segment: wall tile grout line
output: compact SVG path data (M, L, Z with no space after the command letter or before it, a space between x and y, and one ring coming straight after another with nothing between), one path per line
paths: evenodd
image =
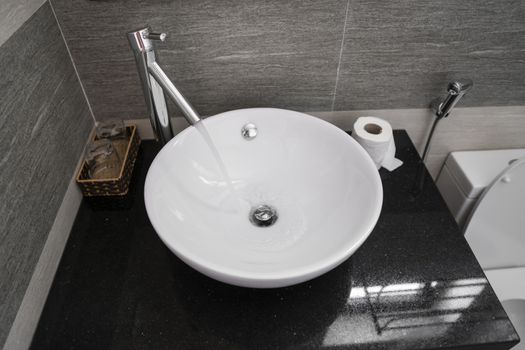
M332 102L331 107L331 111L334 111L336 97L339 78L340 68L344 50L344 46L346 29L350 4L350 0L347 0L343 30L342 34L341 43L336 74L335 84L333 92Z
M74 60L60 23L57 16L53 5L51 0L48 0L52 12L65 45L67 52L69 56L76 75L80 86L88 107L91 116L95 124L97 122L90 102L84 87L84 85L81 79Z

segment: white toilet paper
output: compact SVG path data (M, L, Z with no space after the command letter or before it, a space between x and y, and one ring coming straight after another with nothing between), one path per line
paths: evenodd
M383 167L390 171L394 170L403 164L403 162L395 158L395 146L392 129L391 125L386 121L376 117L367 116L358 118L354 124L352 132L352 135L357 142L366 150L376 165L377 169Z

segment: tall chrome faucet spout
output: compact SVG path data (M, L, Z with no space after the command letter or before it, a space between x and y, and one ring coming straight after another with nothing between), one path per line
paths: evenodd
M200 121L200 117L194 109L189 102L176 87L167 76L157 62L151 62L148 66L148 70L149 72L161 86L168 95L177 105L181 110L188 122L192 125Z
M157 33L151 32L150 26L135 31L129 32L127 36L135 56L139 75L150 120L156 137L161 143L165 144L173 137L173 133L165 99L164 92L170 97L181 110L188 123L192 125L200 121L200 116L168 77L159 65L156 58L153 41L164 41L166 37L166 33Z

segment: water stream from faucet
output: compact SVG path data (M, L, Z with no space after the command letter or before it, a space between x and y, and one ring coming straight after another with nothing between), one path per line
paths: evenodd
M308 231L309 221L302 208L295 203L293 199L283 195L280 186L272 186L268 182L245 184L236 187L224 162L220 149L218 149L204 123L200 121L193 125L197 130L206 144L211 155L214 159L218 167L220 179L226 188L226 198L220 200L218 209L225 213L234 214L235 218L228 218L228 223L233 242L240 240L247 241L261 251L280 251L292 245L297 241ZM258 227L254 230L250 230L247 226L239 223L249 223L250 227ZM265 234L261 236L261 230L265 230ZM272 212L266 217L266 211Z
M233 202L233 209L237 212L241 212L242 208L242 204L241 200L236 191L232 180L228 172L224 162L207 129L202 121L200 121L193 125L198 131L207 145L219 168L220 174L227 187L227 191L229 192L229 196Z

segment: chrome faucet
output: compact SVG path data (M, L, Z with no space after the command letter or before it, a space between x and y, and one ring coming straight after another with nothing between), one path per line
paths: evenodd
M128 40L134 53L149 116L156 137L162 144L166 144L173 136L173 132L165 100L164 91L171 98L180 109L190 125L193 125L201 120L200 116L164 72L157 62L154 45L153 41L165 41L166 37L166 33L153 33L148 25L148 27L127 33Z

